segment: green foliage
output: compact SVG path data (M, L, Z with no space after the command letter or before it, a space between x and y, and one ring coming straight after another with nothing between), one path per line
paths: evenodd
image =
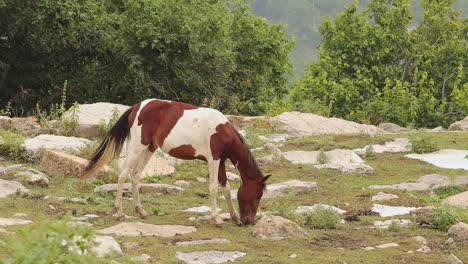
M0 109L0 116L10 116L12 113L12 108L11 103L12 102L8 101L4 109Z
M339 213L330 208L318 207L310 213L306 215L304 224L309 227L311 228L322 229L335 229L339 222L341 218Z
M438 150L438 147L436 142L432 135L428 133L422 132L418 132L410 137L412 151L416 153L427 153L432 152Z
M143 178L143 182L148 183L155 183L161 181L162 177L161 175L150 175L152 176L145 177Z
M319 49L320 62L311 64L307 69L304 78L299 80L294 84L291 101L296 109L320 114L326 116L335 116L367 123L393 122L406 126L426 127L445 126L467 114L468 90L464 67L468 52L468 46L465 34L468 24L452 6L455 1L421 1L424 10L421 23L411 30L411 4L409 0L372 0L364 11L358 11L358 4L356 0L334 19L325 19L320 29L323 39Z
M209 195L209 193L205 191L196 190L195 193L196 195L202 198L207 198Z
M151 210L153 215L158 216L162 216L168 214L165 211L159 208L152 208L152 210Z
M103 179L99 178L97 179L95 179L92 183L93 186L95 187L100 186L106 184L106 183Z
M441 199L444 199L450 196L456 195L457 194L463 192L463 190L460 186L453 185L451 186L442 187L436 191L436 195Z
M120 117L120 113L117 108L115 108L112 110L111 117L106 124L106 121L103 119L101 119L98 124L99 135L100 134L103 138L109 130L113 127L119 118Z
M436 229L443 231L447 231L452 225L462 221L463 219L461 215L458 210L457 210L453 207L448 206L444 206L438 208L432 213L430 223L430 227Z
M401 228L401 226L398 221L392 221L388 228L389 231L394 232L400 232Z
M287 38L283 25L269 25L264 18L253 16L247 0L221 1L160 0L150 1L101 1L85 0L41 1L37 2L4 0L0 6L0 15L2 22L0 29L0 105L11 100L14 115L21 115L33 109L40 98L40 108L44 109L61 100L60 95L61 85L67 80L68 102L109 101L127 104L132 104L145 98L154 97L207 105L234 112L254 114L263 113L275 107L274 102L286 93L287 80L285 74L291 72L288 54L294 42Z
M24 160L28 157L25 156L25 151L24 144L25 138L21 135L12 131L4 130L0 130L0 138L4 139L0 142L0 154L2 154L6 155L15 160L19 161Z
M77 102L75 102L70 108L68 113L69 114L65 115L62 114L61 121L61 125L63 130L63 134L66 136L74 136L77 134L78 124L78 120L77 111L79 107ZM61 110L59 111L63 113ZM60 109L62 109L61 106Z
M93 240L93 233L91 228L82 226L71 226L67 224L67 219L56 222L44 222L27 226L19 230L17 234L6 236L5 243L0 244L0 247L8 252L10 257L2 261L2 263L19 263L30 264L35 263L39 264L58 263L105 263L105 261L97 257L90 249L95 243Z
M318 161L318 164L324 164L328 163L330 159L327 155L324 150L320 150L317 161Z

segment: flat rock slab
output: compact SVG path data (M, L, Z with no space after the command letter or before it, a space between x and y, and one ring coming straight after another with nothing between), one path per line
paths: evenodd
M380 201L394 199L398 198L400 196L393 194L381 192L379 192L371 198L371 201Z
M139 191L142 193L166 194L171 194L183 192L184 190L183 188L166 184L148 183L139 183ZM109 192L115 192L117 189L117 184L106 184L99 186L95 187L94 192L102 192L100 191ZM125 183L123 189L124 192L131 192L131 183Z
M189 253L180 252L176 252L176 258L186 263L191 264L214 264L219 263L232 262L240 258L245 257L246 253L238 251L197 251Z
M371 147L372 152L377 154L386 153L390 153L409 152L411 149L411 144L409 139L407 138L398 138L392 141L386 142L382 145L374 144L376 145L367 145L363 148L354 149L353 151L359 154L365 154L369 147L370 149Z
M202 213L211 212L211 207L203 205L203 206L189 208L181 211L185 212L189 212ZM217 207L217 212L222 211L222 209L218 208Z
M298 180L291 180L286 182L271 184L267 185L267 190L263 193L263 198L273 198L280 197L287 194L306 194L318 191L318 187L316 182L306 182ZM237 199L237 190L233 190L231 193L232 199Z
M392 224L396 224L399 226L408 226L411 224L411 220L405 219L388 219L390 220L380 221L376 221L373 223L374 227L381 229L388 229Z
M393 216L409 214L412 211L416 210L418 208L414 207L394 206L383 205L379 204L373 204L372 211L377 212L382 217L389 217Z
M413 191L428 191L440 189L440 188L453 185L460 186L468 185L468 176L461 176L457 177L453 182L450 178L446 176L435 174L430 174L421 177L414 182L405 182L397 184L389 185L372 185L368 187L374 189L393 189Z
M85 147L93 142L92 141L84 138L70 137L51 135L40 135L34 138L26 139L24 144L26 151L34 154L38 154L42 149L50 149L62 151L74 150L77 151L81 148Z
M324 204L316 204L312 206L299 206L295 211L296 214L301 215L305 215L311 213L312 213L319 208L328 209L332 210L340 214L345 214L346 212L346 211L336 207Z
M168 237L172 237L177 235L181 235L190 233L198 231L195 227L191 226L173 225L156 225L138 222L128 222L124 223L121 223L117 225L96 231L99 233L108 235L113 234L123 236L147 236Z
M465 191L465 192L454 195L446 198L445 201L448 204L452 205L461 206L467 208L468 208L468 191Z
M443 149L436 152L425 154L409 154L405 156L409 158L416 159L432 164L438 167L452 169L461 169L468 170L468 159L466 158L468 154L468 150Z
M43 157L41 163L41 168L50 175L55 175L65 177L79 177L82 173L84 168L88 165L89 161L80 157L72 155L58 151L51 150L47 150L43 153ZM104 166L96 175L96 177L103 177L107 176L110 172L109 166Z
M214 238L212 239L201 240L187 241L182 241L176 242L176 245L179 246L189 246L194 245L211 244L215 244L230 243L230 241L226 239L222 238Z
M20 183L15 181L9 181L1 179L0 180L0 198L3 198L15 193L16 193L17 190L21 192L26 193L30 191Z
M279 216L269 215L265 215L258 221L254 228L255 228L253 233L255 237L263 239L279 240L291 237L304 237L308 235L308 233L302 229L299 225L294 222L287 219Z
M30 224L34 222L32 221L23 219L13 218L0 218L0 226L6 226L21 225Z
M343 149L337 149L324 152L327 161L323 164L319 164L320 151L292 151L284 152L283 155L284 158L294 164L314 164L314 167L321 169L335 169L340 170L344 172L361 173L366 173L374 171L369 165L365 164L364 160L351 150Z
M270 119L270 124L271 124L284 130L290 135L295 136L307 136L323 134L366 134L385 133L385 131L372 125L365 125L337 118L328 118L308 113L292 112L285 112Z
M211 217L210 215L205 215L201 216L197 216L191 217L188 219L191 221L210 221ZM218 214L218 217L222 219L220 220L226 221L231 219L231 217L229 213L221 213L223 214Z

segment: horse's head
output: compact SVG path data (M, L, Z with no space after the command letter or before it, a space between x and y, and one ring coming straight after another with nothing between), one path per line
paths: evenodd
M262 178L245 180L242 184L238 191L237 195L241 217L242 223L246 225L250 224L254 221L259 204L261 198L266 187L266 180L272 175L268 175Z

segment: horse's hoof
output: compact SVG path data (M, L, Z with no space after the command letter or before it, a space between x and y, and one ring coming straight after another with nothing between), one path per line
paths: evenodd
M224 222L221 218L217 217L216 219L211 219L210 221L212 225L216 227L221 228L224 226Z
M115 219L119 221L123 221L126 217L126 215L124 214L115 214L112 216L116 218Z
M147 219L149 216L149 214L144 211L142 212L138 212L139 217L142 219Z

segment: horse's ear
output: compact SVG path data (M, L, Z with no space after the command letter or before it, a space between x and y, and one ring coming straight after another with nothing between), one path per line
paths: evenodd
M271 174L266 175L262 180L262 183L264 183L269 179L267 178L271 177Z

